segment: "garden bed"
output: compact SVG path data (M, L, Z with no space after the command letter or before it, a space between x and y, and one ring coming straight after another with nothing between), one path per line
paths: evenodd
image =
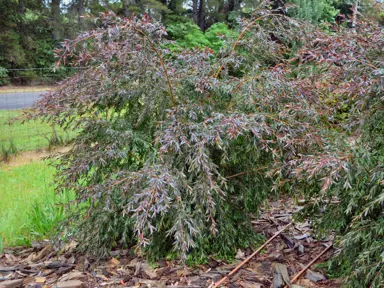
M136 256L129 250L114 250L111 256L100 261L96 261L85 255L76 253L76 241L59 246L48 242L33 243L33 248L18 247L5 250L4 254L0 255L0 287L18 287L3 285L7 283L14 283L28 287L197 287L211 287L221 279L226 276L258 247L238 251L233 264L211 258L209 263L192 267L188 267L178 260L162 260L155 263L149 263L145 260ZM302 269L332 244L332 237L321 239L315 239L312 234L312 228L309 222L294 223L268 244L264 250L253 257L226 281L221 287L283 287ZM292 221L292 214L302 207L296 205L290 200L279 200L270 202L263 207L261 216L253 222L254 228L268 239ZM334 251L332 247L313 265L298 278L295 287L340 287L341 283L337 280L330 280L324 271L318 269L316 264L323 263L333 256Z

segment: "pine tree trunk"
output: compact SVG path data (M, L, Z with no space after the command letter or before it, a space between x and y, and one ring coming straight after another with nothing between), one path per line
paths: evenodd
M145 11L144 6L142 0L136 0L136 2L138 6L140 9L141 13L144 13Z
M228 5L228 11L230 12L234 10L234 4L235 0L229 0Z
M193 19L196 25L198 25L198 0L192 0L193 2Z
M236 11L240 10L240 0L234 0L234 11Z
M78 0L78 21L81 25L79 26L82 28L84 28L84 19L85 18L81 17L85 15L85 0Z
M286 0L276 0L272 1L272 9L274 10L278 10L279 13L283 13L285 10L284 8Z
M25 12L25 4L24 0L19 0L19 12L22 14L26 13Z
M205 29L205 2L204 0L200 0L199 5L199 10L198 25L203 32Z
M129 4L129 0L122 0L123 16L128 17L129 15L129 8L128 10Z
M354 4L353 4L351 9L352 11L351 23L351 27L354 32L356 32L357 18L358 16L359 2L360 1L356 0Z
M170 0L168 5L168 9L169 9L174 12L176 11L177 7L177 0Z
M229 12L234 11L236 11L240 9L240 0L229 0L228 4L228 8Z
M52 36L55 41L59 41L61 38L61 31L60 22L61 24L60 17L60 0L52 0L51 5L51 16L53 32Z

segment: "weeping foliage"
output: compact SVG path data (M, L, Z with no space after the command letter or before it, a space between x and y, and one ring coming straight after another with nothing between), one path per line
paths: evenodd
M259 204L277 189L277 184L289 175L292 168L288 163L308 151L321 149L322 139L315 126L319 118L311 103L301 96L285 78L285 71L260 68L268 62L279 63L301 32L299 25L288 18L260 14L241 24L247 35L243 33L236 42L225 46L216 60L211 49L187 50L175 55L166 50L165 30L160 24L151 22L147 18L121 19L111 14L102 16L103 27L81 35L76 40L65 42L63 51L57 51L61 62L88 67L61 84L58 90L47 95L35 106L35 114L69 129L76 128L81 130L70 152L62 157L57 176L58 191L68 189L76 191L78 203L86 202L77 216L77 237L82 240L82 249L103 256L115 245L129 245L136 242L137 249L148 255L163 256L173 250L185 259L188 253L201 260L212 254L222 257L232 257L239 246L248 247L260 238L251 231L250 214L257 215ZM280 32L283 26L287 29L285 33Z
M322 178L322 189L313 188L307 195L315 202L306 211L313 215L319 232L330 234L333 229L337 234L337 245L341 248L339 253L330 264L332 269L337 268L340 273L347 278L346 284L351 287L380 287L384 280L384 147L384 50L384 34L382 29L373 24L359 23L356 34L344 29L340 35L324 35L308 45L301 52L301 61L325 67L322 72L307 76L300 84L302 90L307 92L307 97L317 96L321 101L332 104L334 110L328 118L341 136L335 140L328 153L320 153L298 165L297 174L303 174L303 181L316 183ZM341 113L347 113L342 121L336 116Z
M281 15L274 15L263 9L249 19L240 21L238 39L228 42L215 55L211 49L187 49L177 53L166 50L173 45L164 38L166 31L161 25L144 18L121 19L112 14L103 14L99 20L102 27L83 34L74 40L65 42L61 51L57 51L60 63L85 66L84 70L61 84L58 90L46 95L36 104L30 117L40 117L69 129L80 129L72 149L61 158L56 181L58 191L69 189L76 192L76 201L82 207L75 216L76 234L83 250L101 256L106 254L116 245L135 246L139 252L152 257L163 257L172 253L190 261L205 261L209 255L227 258L233 256L237 248L251 246L261 239L252 232L250 220L264 200L276 193L292 193L305 196L309 203L303 214L312 218L320 233L336 231L340 252L331 265L341 268L351 287L367 286L378 287L383 280L383 74L383 30L369 23L360 23L355 31L341 28L340 32L325 33Z

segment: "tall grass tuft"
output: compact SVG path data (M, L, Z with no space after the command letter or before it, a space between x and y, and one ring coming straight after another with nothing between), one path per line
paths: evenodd
M69 192L65 192L60 195L56 195L55 198L48 198L44 200L36 201L33 204L28 214L28 221L23 225L23 229L27 234L19 239L27 245L30 245L32 240L38 240L53 237L56 233L58 226L66 219L67 211L65 204L69 202L74 196Z
M0 157L0 162L2 161L7 162L9 161L11 156L16 155L18 152L18 150L13 140L9 140L9 145L7 145L3 143L1 144Z
M56 224L65 219L67 212L62 205L75 198L72 192L65 192L62 194L55 194L52 184L53 179L54 169L48 165L48 161L39 161L25 165L13 167L4 163L0 168L0 237L2 242L1 246L24 245L29 245L32 241L50 237L57 228Z

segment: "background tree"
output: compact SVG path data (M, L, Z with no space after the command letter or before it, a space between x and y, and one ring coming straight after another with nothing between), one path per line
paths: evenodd
M63 2L59 0L52 0L48 2L27 0L0 0L1 10L1 22L0 65L1 69L24 68L47 68L53 66L53 55L51 51L58 46L63 39L76 37L80 32L96 27L87 15L98 16L100 12L112 11L122 16L140 15L144 13L168 26L175 30L175 25L183 26L179 30L185 29L185 23L191 20L203 31L220 22L225 24L236 30L238 26L238 20L251 14L252 9L259 9L269 7L286 11L292 16L301 19L307 19L314 23L333 22L338 11L347 15L346 22L353 20L351 8L354 1L350 0L327 0L315 1L309 0L277 1L223 0L127 0L116 1L102 0L75 0L68 2ZM358 11L363 17L368 17L377 21L380 17L381 6L372 0L360 0ZM28 83L35 79L46 74L51 75L53 71L45 70L46 71L13 72L8 75L19 77L23 82ZM203 36L198 39L185 43L184 47L191 47L191 43L204 43ZM191 25L190 35L186 38L194 38L196 31ZM215 27L212 31L222 32ZM181 43L181 39L171 38ZM292 6L292 1L296 6Z
M53 38L55 41L59 41L61 40L63 35L62 36L61 13L60 0L52 0L51 3L51 12L52 30L52 34Z

